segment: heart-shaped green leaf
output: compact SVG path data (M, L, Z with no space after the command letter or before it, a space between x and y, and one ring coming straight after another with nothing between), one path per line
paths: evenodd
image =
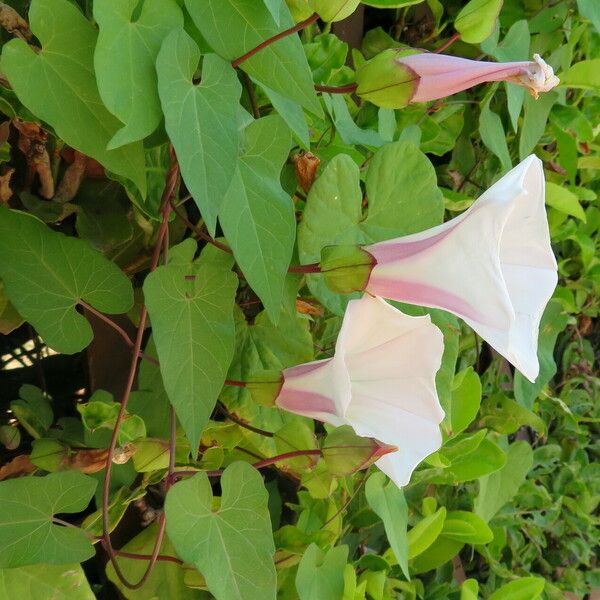
M231 269L233 258L217 249L208 246L197 261L193 260L197 245L191 238L171 250L171 259L168 265L160 267L146 278L144 289L165 388L193 449L197 449L201 434L208 421L224 382L234 351L234 331L233 308L238 281Z
M246 130L246 147L238 165L238 169L220 211L219 219L226 237L232 248L236 259L250 285L261 299L272 320L276 323L280 314L285 277L293 252L296 225L293 205L290 196L281 188L280 173L288 154L291 143L290 131L280 116L273 115L253 122Z
M165 506L168 534L181 558L195 565L205 577L209 590L217 600L274 600L276 596L276 575L273 561L274 545L268 508L268 495L259 472L246 463L236 462L228 467L221 478L222 498L214 498L207 474L201 472L188 480L177 483L168 493Z

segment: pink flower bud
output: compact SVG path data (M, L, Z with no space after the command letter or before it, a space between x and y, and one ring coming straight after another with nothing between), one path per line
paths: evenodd
M536 98L540 92L548 92L559 84L560 80L554 74L553 69L537 54L533 54L534 61L499 63L473 60L441 54L427 53L407 55L396 60L400 63L415 72L420 77L412 102L426 102L451 95L485 82L508 81L528 88L531 94Z

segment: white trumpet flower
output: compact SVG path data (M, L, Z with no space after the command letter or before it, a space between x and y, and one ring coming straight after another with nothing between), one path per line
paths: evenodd
M407 484L413 471L422 460L441 446L440 422L445 418L435 388L435 375L440 366L443 352L443 336L428 316L410 317L380 299L366 294L363 298L349 303L337 341L334 357L283 370L283 382L275 404L282 409L337 426L349 424L358 435L376 439L399 449L380 458L374 463L400 487Z
M557 284L557 264L551 248L545 208L543 167L539 159L532 154L490 187L466 212L443 224L419 233L363 247L374 258L374 264L365 289L372 294L403 302L447 310L459 316L532 382L539 373L537 350L539 324L544 310Z

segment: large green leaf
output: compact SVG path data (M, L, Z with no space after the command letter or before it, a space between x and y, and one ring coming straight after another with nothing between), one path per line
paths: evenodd
M210 482L205 473L199 473L190 479L176 484L168 493L165 506L168 534L180 556L197 567L205 578L209 589L217 600L274 600L276 596L276 576L273 562L274 546L268 509L268 495L259 472L246 463L236 462L227 468L221 478L222 498L213 498Z
M508 448L506 464L500 470L483 477L479 481L479 493L475 500L474 509L476 514L488 521L508 502L516 495L521 485L525 480L527 475L533 464L533 452L531 447L526 441L516 441Z
M368 504L383 522L387 537L396 559L404 574L408 579L408 540L407 536L408 508L402 490L391 481L386 481L384 473L378 472L370 476L366 483L365 492Z
M524 117L519 142L519 155L521 160L524 160L534 149L545 131L550 111L558 99L558 93L554 91L542 94L537 100L528 94L525 98L524 105Z
M107 108L126 125L114 135L108 145L109 150L144 138L152 133L159 125L162 115L157 89L157 81L155 65L157 55L163 40L173 28L183 27L183 14L175 0L145 0L142 5L140 15L135 15L140 0L124 0L117 2L110 0L96 0L93 5L94 17L100 29L94 55L94 63L100 94Z
M367 215L363 215L361 190L359 184L359 168L349 156L341 153L332 159L310 190L304 215L298 230L298 244L301 263L319 262L321 250L324 246L338 244L368 244L420 231L439 224L443 217L443 202L442 195L438 188L435 170L425 155L409 142L396 142L385 146L377 152L371 160L366 179L368 206ZM309 288L333 312L342 314L348 298L330 292L319 275L309 276Z
M246 146L238 164L238 169L219 213L219 219L225 235L233 250L236 260L249 283L260 298L272 319L276 322L279 317L283 295L285 278L294 247L296 225L293 205L290 197L282 188L280 182L280 171L287 158L291 142L289 129L281 117L273 115L253 122L246 130Z
M108 143L122 125L104 106L98 92L93 65L93 55L97 37L96 29L82 14L76 6L67 0L33 0L29 13L30 27L42 44L42 50L37 52L20 39L15 39L4 45L0 67L20 100L32 113L52 126L60 138L83 153L96 159L108 169L133 181L144 197L146 192L143 148L140 142L113 150L107 150Z
M178 157L182 175L187 187L201 211L210 232L214 234L218 212L235 173L240 143L238 118L241 87L235 72L229 63L214 54L204 55L201 81L197 86L193 79L199 64L201 53L195 42L182 30L172 32L164 41L157 59L158 89L165 118L165 125Z
M62 564L84 561L94 554L94 547L82 530L64 527L52 523L52 516L58 513L76 513L85 509L93 496L96 485L95 480L77 471L68 471L40 477L27 477L1 482L0 491L0 568L17 567L39 563Z
M151 598L170 600L199 600L205 596L200 591L191 589L184 584L184 568L178 564L166 561L158 561L152 574L143 587L137 590L132 590L125 587L116 575L111 562L107 563L106 572L108 577L120 590L128 600L147 600ZM153 549L157 534L157 525L153 524L141 532L121 549L126 552L149 555ZM136 582L140 579L147 567L147 562L142 560L122 557L118 557L118 563L125 577L130 581ZM172 543L166 535L161 546L161 555L172 556L176 554Z
M280 26L276 23L266 6L261 2L254 0L204 0L200 2L193 0L186 0L185 4L195 24L216 53L229 60L234 60L283 30L293 26L293 21L286 7L282 5L280 9ZM298 35L291 35L283 38L263 49L239 66L253 78L279 93L294 100L317 115L321 116L321 108L313 87L312 75Z
M89 344L93 336L90 324L75 308L79 300L83 300L103 312L114 314L127 312L133 303L133 291L130 282L117 266L83 241L51 230L39 220L27 214L7 209L0 209L0 271L8 296L21 315L33 325L48 345L63 353L73 353L81 350Z
M238 280L231 270L233 261L230 256L212 247L207 247L197 261L193 260L197 246L195 241L189 239L171 250L171 259L168 265L160 267L146 278L144 292L151 322L165 388L185 431L192 448L198 448L200 437L213 409L222 386L233 355L235 334L233 316L233 307Z
M342 546L335 547L323 552L315 543L311 543L304 553L298 567L296 578L296 587L300 600L341 600L344 590L344 571L348 555L348 546Z
M0 596L8 600L12 599L45 600L95 600L96 597L92 591L83 570L79 564L58 565L42 564L8 569L0 569Z

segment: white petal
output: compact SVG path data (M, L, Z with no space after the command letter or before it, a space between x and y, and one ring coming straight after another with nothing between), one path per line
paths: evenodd
M490 188L464 213L444 224L421 233L365 247L378 260L366 288L369 292L400 301L445 309L463 318L474 330L529 378L534 379L538 372L537 349L537 331L542 313L556 284L556 263L551 250L544 204L544 182L541 161L534 156L530 156L509 172Z

